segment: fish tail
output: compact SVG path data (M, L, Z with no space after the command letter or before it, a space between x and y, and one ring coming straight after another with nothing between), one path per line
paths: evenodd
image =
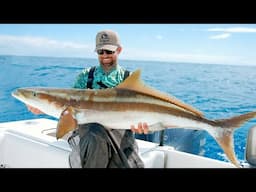
M216 125L217 127L221 127L221 134L218 134L215 139L222 148L229 159L236 167L241 167L241 166L237 159L235 155L234 149L234 145L233 138L234 130L239 127L246 122L255 117L256 117L256 110L255 112L251 112L244 114L240 115L225 119L221 119L215 120Z
M234 129L239 127L247 121L249 121L251 119L256 117L256 111L252 112L250 112L240 115L239 115L229 118L225 119L221 119L215 120L215 121L217 125L217 126L229 128L233 128Z

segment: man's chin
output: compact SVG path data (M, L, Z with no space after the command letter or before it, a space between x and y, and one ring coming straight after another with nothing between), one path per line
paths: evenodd
M102 66L104 69L108 71L108 70L112 69L114 65L112 63L110 64L102 64Z

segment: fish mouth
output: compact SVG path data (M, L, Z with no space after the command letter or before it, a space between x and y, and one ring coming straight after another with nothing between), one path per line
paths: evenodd
M19 88L15 90L11 93L12 96L17 98L24 97L33 91L28 88Z
M22 91L22 89L18 89L14 91L11 93L12 96L18 100L23 101L21 102L27 103L26 100L26 96L25 92Z
M17 98L21 95L20 94L18 90L16 90L12 92L11 95L16 98Z

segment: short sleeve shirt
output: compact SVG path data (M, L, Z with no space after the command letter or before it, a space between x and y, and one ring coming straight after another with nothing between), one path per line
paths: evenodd
M100 82L104 84L108 87L111 88L116 86L122 82L124 78L125 70L124 68L118 65L117 66L116 68L107 73L106 74L100 65L98 66L96 66L93 76L92 88L95 89L99 89L103 88L98 84ZM85 69L78 75L74 84L73 88L83 89L87 88L87 84L88 76L90 69L91 68L86 68L88 69Z

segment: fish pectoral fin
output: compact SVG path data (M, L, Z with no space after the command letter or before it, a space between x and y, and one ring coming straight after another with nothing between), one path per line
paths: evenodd
M77 126L77 121L73 116L75 110L70 106L68 106L61 114L59 119L57 127L56 136L57 139L61 138L70 131L74 130Z

